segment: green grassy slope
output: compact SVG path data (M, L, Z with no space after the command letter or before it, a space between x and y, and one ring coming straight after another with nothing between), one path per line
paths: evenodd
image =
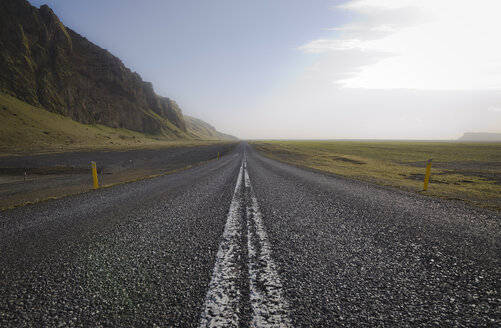
M190 136L197 140L237 140L236 137L219 132L211 125L199 119L185 115L184 117L186 124L187 129Z
M14 97L0 93L0 155L4 155L23 153L38 153L54 151L65 151L91 149L124 149L150 147L160 147L181 144L186 145L199 143L201 141L187 140L166 141L164 134L150 135L125 129L118 129L96 124L88 125L79 123L67 117L52 113L42 108L32 106ZM198 140L216 140L200 134Z
M438 142L344 141L257 141L251 143L262 153L273 158L296 165L308 167L352 178L395 187L416 192L422 192L425 169L428 159L433 159L430 184L426 194L446 198L460 199L479 206L501 210L501 143L497 142L486 143L460 142Z

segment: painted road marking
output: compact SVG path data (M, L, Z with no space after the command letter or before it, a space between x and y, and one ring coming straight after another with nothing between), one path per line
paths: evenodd
M281 282L277 272L277 268L271 256L271 247L262 220L262 215L259 209L256 197L250 181L245 162L244 167L245 186L250 200L247 204L246 208L249 261L250 295L250 301L252 309L251 327L293 327L288 314L289 307L284 297Z
M242 177L243 173L243 164L242 162L238 176L225 227L222 240L217 253L215 265L200 320L200 327L239 327L239 309L241 297L241 292L238 285L238 279L240 275L238 264L238 258L241 251L240 243L242 226L241 217L242 206L240 198Z
M212 277L206 297L200 321L200 327L239 327L240 323L241 306L244 301L238 280L247 275L240 272L242 266L237 262L243 258L242 239L244 227L247 231L248 270L250 303L252 312L249 324L250 327L292 327L288 311L289 307L283 295L282 286L277 272L277 268L271 256L271 247L262 220L262 216L250 180L247 170L247 164L244 157L239 172L222 239L218 251Z

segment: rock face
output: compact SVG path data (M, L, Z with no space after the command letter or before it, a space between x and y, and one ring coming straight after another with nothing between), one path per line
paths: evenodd
M106 50L97 46L62 24L58 18L48 6L44 5L37 9L24 0L0 0L0 91L14 96L32 105L41 106L50 111L67 116L81 123L97 123L116 128L125 128L136 131L162 135L168 138L190 138L181 110L175 102L168 98L161 97L155 94L151 83L144 82L138 74L130 71L119 59Z

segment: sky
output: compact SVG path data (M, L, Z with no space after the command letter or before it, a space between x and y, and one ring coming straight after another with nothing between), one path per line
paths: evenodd
M125 65L152 83L157 94L175 99L185 114L205 120L220 131L247 139L456 139L466 132L501 132L501 44L499 40L501 1L497 0L239 0L85 0L29 0L37 7L47 2L64 24L121 59Z

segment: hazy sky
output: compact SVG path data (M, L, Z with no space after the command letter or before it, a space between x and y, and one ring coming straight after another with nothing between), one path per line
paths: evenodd
M66 25L122 59L125 65L153 83L156 93L177 100L185 113L202 119L214 125L218 130L244 138L302 138L455 139L467 131L501 132L501 42L499 37L501 0L352 0L348 1L322 0L198 0L106 0L29 0L35 7L47 3Z

